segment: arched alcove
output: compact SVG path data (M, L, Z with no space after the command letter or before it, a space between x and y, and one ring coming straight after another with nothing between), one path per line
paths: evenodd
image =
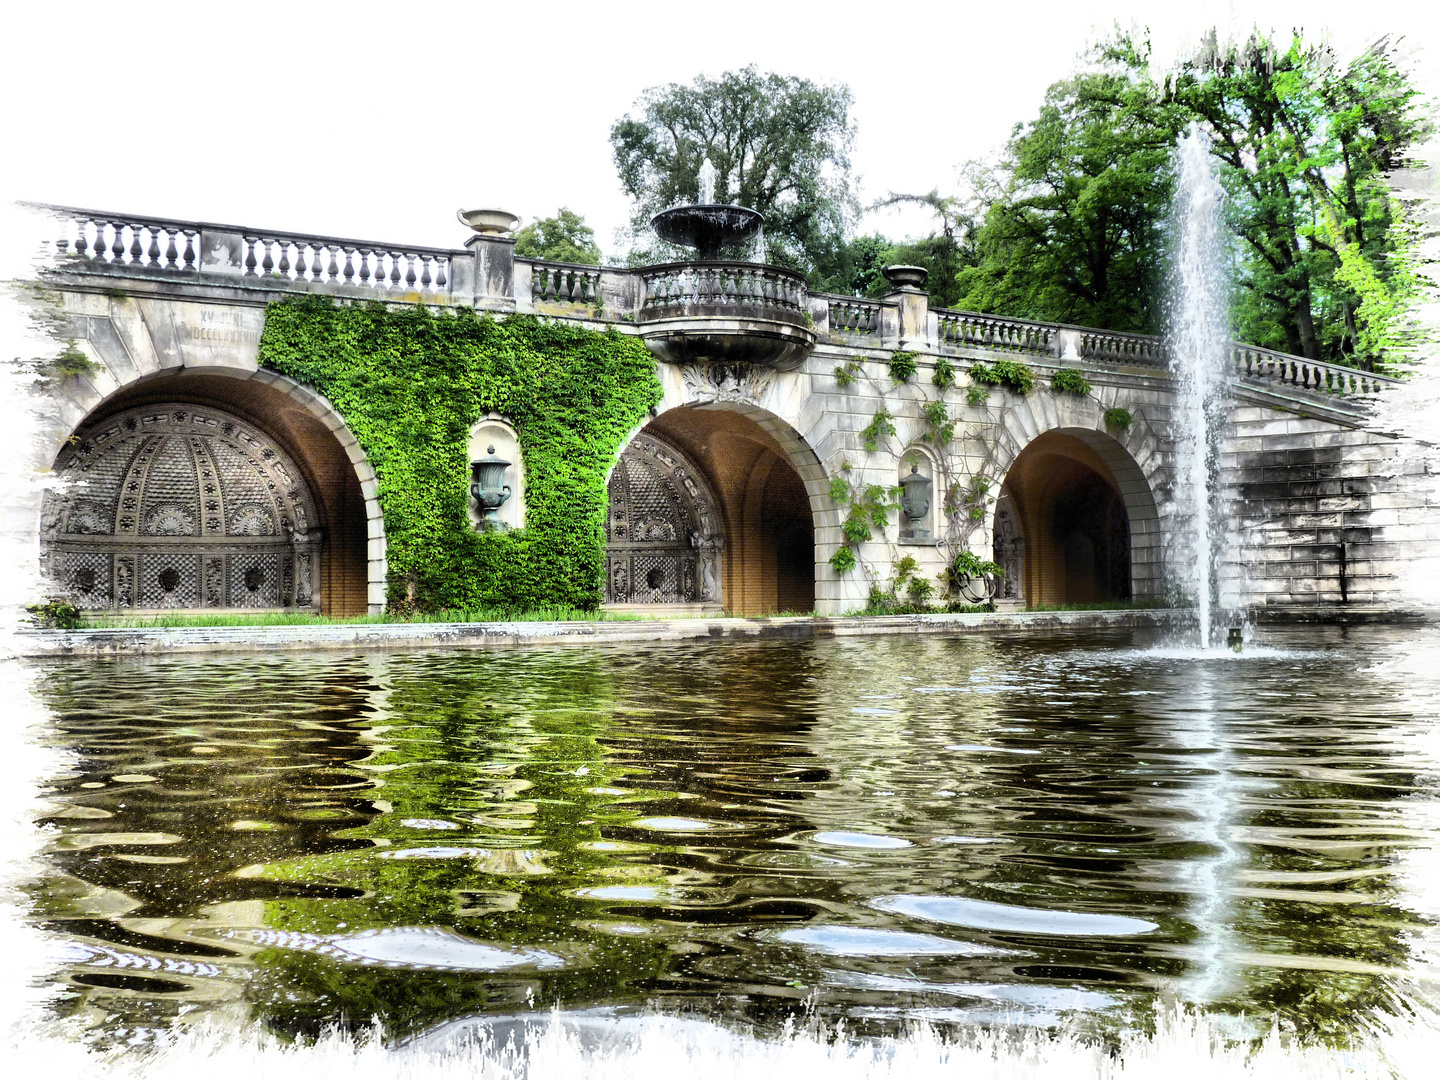
M993 558L1009 571L1000 598L1022 600L1028 605L1103 602L1153 597L1154 502L1148 489L1121 446L1098 432L1043 431L1015 458L1004 480L996 508L993 532Z
M699 469L682 452L658 435L642 433L628 444L608 482L606 602L612 605L703 605L719 607L722 589L719 556L725 540L709 487Z
M930 481L928 506L920 517L912 521L902 506L897 512L899 522L898 543L905 546L935 546L940 518L939 506L944 497L940 472L934 457L928 448L917 444L911 444L900 457L896 483L902 486L911 475L923 476Z
M700 529L694 542L698 550L713 552L717 589L714 598L691 602L716 603L737 614L759 616L780 611L810 612L815 606L815 560L812 492L793 464L786 448L753 418L731 407L671 408L647 425L621 456L616 474L630 461L645 460L644 439L672 448L713 506L714 526L708 537ZM705 565L702 558L696 565L702 583ZM616 481L612 472L612 511Z
M347 448L337 439L338 417L328 423L303 401L259 380L180 371L139 379L105 401L80 424L57 456L54 468L67 483L47 495L42 513L42 557L48 578L92 609L309 609L336 616L364 614L369 606L369 559L384 557L383 526L356 472L357 447Z
M511 463L505 472L504 483L511 487L511 496L498 508L497 517L506 529L523 528L525 521L525 484L523 451L515 429L507 420L497 414L489 414L472 427L468 441L468 461L473 462L485 457L492 452L498 457ZM468 513L472 525L479 528L483 519L483 515L473 498L468 500Z

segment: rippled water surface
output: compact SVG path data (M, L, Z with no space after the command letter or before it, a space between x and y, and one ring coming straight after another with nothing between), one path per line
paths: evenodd
M38 688L76 768L52 783L49 873L34 885L35 920L59 934L59 1008L114 1038L224 1006L288 1032L379 1015L397 1036L468 1017L538 1008L653 1005L768 1026L805 1007L857 1030L889 1030L901 1020L1052 1022L1076 1010L1104 1023L1140 1016L1161 995L1206 1002L1216 1010L1333 1034L1367 1011L1394 1009L1428 968L1428 930L1439 913L1430 850L1439 831L1433 723L1440 682L1440 635L1431 630L1304 630L1265 633L1244 654L1198 659L1135 630L1078 636L724 643L538 651L190 658L46 664Z

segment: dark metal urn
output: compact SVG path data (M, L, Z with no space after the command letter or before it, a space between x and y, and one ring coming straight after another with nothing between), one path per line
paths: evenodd
M913 540L929 540L931 536L930 530L918 523L925 519L929 513L931 502L931 491L933 483L930 478L919 473L917 465L912 464L911 473L901 481L901 509L907 520L899 535L902 539Z
M470 485L470 493L481 513L483 528L503 527L498 516L498 510L511 496L511 488L503 483L505 472L512 463L495 455L494 445L487 447L487 456L472 462L472 481Z

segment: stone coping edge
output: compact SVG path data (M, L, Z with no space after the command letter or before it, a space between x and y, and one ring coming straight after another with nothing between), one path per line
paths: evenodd
M806 640L822 637L1152 627L1167 626L1194 618L1183 609L1140 609L1120 611L1004 612L851 617L691 618L673 620L360 624L255 627L101 628L69 631L28 629L17 631L9 641L11 655L25 657L105 657L220 652L266 652L387 649L494 648L548 645L773 639Z
M1004 612L848 617L804 616L764 618L685 618L672 620L358 624L259 627L101 628L70 631L25 629L14 632L5 651L17 657L106 657L224 652L289 652L333 650L491 648L556 645L771 639L801 640L834 637L1010 631L1034 632L1119 628L1163 628L1194 623L1193 609L1138 609L1113 611ZM1252 624L1415 624L1440 621L1438 611L1320 607L1251 610Z

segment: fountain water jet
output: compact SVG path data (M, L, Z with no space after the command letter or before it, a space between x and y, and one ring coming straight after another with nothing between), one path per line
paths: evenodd
M1175 206L1175 241L1174 293L1169 314L1172 363L1180 388L1177 416L1177 509L1179 514L1174 565L1180 568L1182 590L1193 594L1197 604L1201 650L1212 648L1212 624L1218 589L1216 569L1223 541L1222 521L1215 481L1215 440L1222 418L1221 381L1229 343L1228 302L1221 214L1224 194L1213 172L1207 139L1194 122L1177 143L1178 176Z
M702 261L716 261L722 248L750 244L761 230L763 221L762 215L749 208L714 202L717 173L714 165L706 157L699 171L699 203L669 208L654 216L650 225L658 237L666 242L696 249Z

